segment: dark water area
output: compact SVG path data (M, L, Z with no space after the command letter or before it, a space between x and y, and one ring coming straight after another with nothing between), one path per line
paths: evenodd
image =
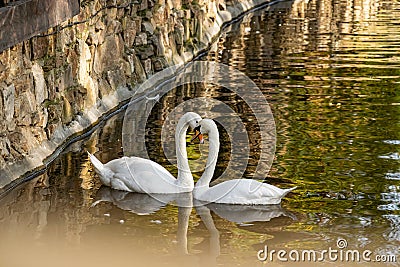
M123 137L124 111L102 124L91 136L72 145L50 165L46 173L18 187L0 200L0 252L0 266L68 266L75 264L94 266L122 265L137 266L147 265L178 266L264 266L256 254L267 245L269 250L301 251L306 250L317 251L316 259L284 262L275 256L268 264L276 266L335 265L354 266L362 263L342 258L318 260L322 250L335 249L344 253L348 250L371 251L369 265L397 265L394 260L400 261L399 243L400 239L400 123L400 1L334 1L322 0L281 2L248 15L226 29L202 60L225 64L243 73L257 85L269 103L276 127L276 146L271 169L264 177L267 182L283 188L294 186L299 187L286 197L279 207L247 208L212 205L194 208L177 207L174 201L167 205L159 205L142 195L117 192L102 187L86 155L86 151L94 153L103 163L126 154ZM227 104L246 126L250 154L242 154L248 162L243 178L253 178L260 155L260 129L248 103L226 88L204 84L188 84L174 89L157 100L145 124L145 143L150 159L161 164L176 175L178 170L163 152L162 127L168 116L180 103L199 97L212 98ZM229 142L229 137L220 124L221 148L215 178L223 172L229 163L231 148L238 144ZM195 143L188 143L188 152L192 168L203 164L202 155L207 149ZM196 171L193 176L198 180L202 171Z

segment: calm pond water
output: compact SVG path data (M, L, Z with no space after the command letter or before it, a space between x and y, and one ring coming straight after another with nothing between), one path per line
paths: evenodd
M282 187L299 186L285 198L280 206L257 208L230 207L214 205L194 208L179 207L174 203L163 205L144 195L119 192L102 187L87 158L86 151L91 151L104 162L123 156L123 137L124 111L101 125L86 139L73 144L51 164L46 172L9 193L0 200L0 266L123 266L264 266L256 257L259 250L285 250L288 262L280 261L275 253L269 265L311 265L306 261L294 263L288 256L296 257L295 251L314 250L319 259L323 250L335 249L341 251L356 250L361 253L371 251L370 260L382 255L382 260L393 261L395 256L400 261L399 243L400 239L400 46L400 2L373 0L347 1L300 1L282 2L248 15L228 28L203 59L227 64L249 76L262 91L272 110L276 126L276 151L271 170L266 176L268 182ZM159 99L150 113L145 132L145 143L151 159L160 163L176 174L176 169L164 156L161 141L161 128L169 113L179 104L196 97L212 97L229 105L243 121L249 134L250 150L249 163L243 177L251 178L260 155L260 133L250 109L242 99L227 89L211 85L189 84L174 89ZM222 146L215 176L223 172L229 160L231 144L226 133L221 129ZM325 262L313 263L320 265L360 265L340 258L325 256ZM188 146L190 160L201 159L202 146L191 142ZM369 264L385 265L376 261Z

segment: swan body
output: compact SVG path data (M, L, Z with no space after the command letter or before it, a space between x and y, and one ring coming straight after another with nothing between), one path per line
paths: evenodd
M225 204L256 205L261 205L280 204L282 198L288 193L296 188L282 189L272 185L249 179L237 179L226 181L211 187L209 184L212 178L218 157L219 147L219 136L218 129L213 120L207 119L203 119L199 124L201 134L208 133L209 137L209 154L208 156L205 170L203 174L196 184L193 193L194 198L201 201Z
M197 113L189 112L182 116L178 122L175 135L178 171L178 177L176 178L163 167L157 163L148 159L136 157L124 157L112 160L105 164L101 162L93 155L88 153L95 170L103 184L114 189L132 192L145 193L154 193L165 194L191 192L194 187L193 177L189 167L186 148L186 132L189 126L194 129L196 128L201 118Z
M203 191L198 186L195 190L195 198L196 198L202 201L217 203L251 205L280 204L281 200L286 194L295 189L296 188L282 189L272 185L249 179L234 179L216 185Z

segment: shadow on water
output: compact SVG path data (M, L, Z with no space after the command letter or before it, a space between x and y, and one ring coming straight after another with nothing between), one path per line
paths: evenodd
M228 207L213 205L193 208L189 205L179 205L176 198L155 201L143 195L123 193L102 188L86 156L86 150L94 153L103 163L124 155L122 133L124 114L117 114L85 139L71 145L50 165L45 173L18 187L0 200L0 251L9 257L1 257L0 264L6 266L30 264L34 266L68 266L79 263L91 266L103 266L127 264L175 266L218 265L228 266L261 264L257 259L257 252L267 246L271 249L317 249L337 248L337 239L346 239L349 249L370 250L374 255L399 255L398 244L400 237L399 201L400 179L399 149L400 57L399 3L395 1L365 0L359 1L296 1L282 3L248 15L239 22L230 26L203 59L224 63L244 73L254 81L267 99L275 119L277 143L275 156L271 171L266 176L268 182L281 187L297 185L298 189L292 193L277 207ZM199 97L211 97L227 104L242 120L247 129L250 155L243 177L252 178L260 151L260 133L253 113L244 101L226 88L201 84L188 84L176 88L160 98L151 111L145 127L145 143L149 158L166 167L175 176L178 170L166 157L162 148L162 126L174 108L185 101ZM217 165L216 176L224 172L230 157L231 143L228 135L221 127L222 146ZM188 144L189 158L193 161L200 159L201 149L197 144ZM268 265L285 265L277 260ZM200 171L194 174L196 180L201 175ZM339 262L347 266L357 263ZM310 263L300 262L304 266Z

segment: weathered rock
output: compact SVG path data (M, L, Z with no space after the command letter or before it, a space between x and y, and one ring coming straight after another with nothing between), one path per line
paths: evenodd
M98 18L95 24L95 31L94 31L98 36L98 43L99 45L103 43L106 35L106 30L105 32L106 27L103 21L99 19Z
M41 66L36 62L32 65L32 72L34 80L34 87L36 103L37 105L41 105L42 102L47 98L48 98L48 93L46 83L44 76L44 72Z
M63 124L67 124L71 122L73 118L73 114L71 105L67 98L63 96L62 98L63 102L62 106L63 106L62 120Z
M137 26L136 21L128 17L124 18L123 21L122 25L123 31L123 36L125 44L125 46L130 47L132 47L135 41L136 34L137 30Z
M131 55L132 61L133 61L135 74L137 75L138 79L138 81L144 81L146 78L146 73L140 61L136 56L137 55Z
M153 63L154 71L158 72L159 71L160 71L168 66L166 61L162 58L155 58L154 60L153 58Z
M148 32L148 33L152 35L153 33L154 35L154 27L152 23L148 21L144 21L143 23L142 21L142 31Z
M14 116L15 100L15 89L14 85L11 85L2 89L3 100L4 106L3 105L4 111L4 117L7 122L11 122Z
M90 46L97 46L99 43L99 36L97 34L93 33L89 33L89 35L87 39L86 40L86 44Z
M123 49L124 46L120 36L116 35L111 35L106 37L104 43L97 48L95 55L93 64L94 66L94 70L96 73L101 75L104 71L108 70L113 69L118 66L120 61L122 57Z
M99 90L99 97L102 97L107 95L113 92L113 89L110 84L108 80L102 79L100 79L99 82L98 86Z
M125 75L121 69L114 69L116 70L111 70L107 71L107 79L112 89L113 88L117 88L126 86L126 80Z
M139 8L140 11L144 10L148 8L148 1L146 0L141 0L141 2Z
M122 24L117 20L109 20L107 26L107 33L112 35L114 34L118 34L122 32Z
M154 51L154 47L151 45L146 45L144 46L139 47L136 49L138 56L139 56L141 60L143 60L147 59L151 57L155 54Z
M117 8L112 8L114 7L106 9L105 10L104 12L106 13L106 18L112 19L116 19L117 17ZM108 3L106 4L110 6L114 6L116 5L115 1L110 1L115 3Z
M90 50L88 46L85 42L81 41L79 44L80 50L80 64L78 78L79 83L85 90L86 97L84 106L87 107L93 106L96 103L98 94L97 88L97 84L90 75L91 69L91 62L92 56ZM114 49L110 51L115 51L117 46L119 46L111 41L109 42L105 41L99 48L97 51L101 51L95 56L98 56L99 61L94 61L95 71L97 66L98 73L103 73L103 67L108 65L101 65L103 61L108 63L107 60L115 60L115 58L110 57L106 52L108 47L112 48ZM109 39L107 36L106 40L114 40L113 36L109 36Z
M36 109L35 97L33 93L28 90L19 94L18 96L15 100L15 108L16 120L17 126L28 126L32 125L32 114Z
M147 45L147 34L142 32L138 34L135 39L135 45L138 46Z
M160 33L161 32L156 32L155 34L151 36L150 40L153 45L154 49L154 52L157 57L161 57L164 56L165 48L165 46L160 42L162 42L161 37L162 37Z
M147 77L151 76L153 74L152 63L151 59L149 58L143 61L144 70L147 75Z
M9 135L10 152L14 158L21 159L23 155L27 153L28 151L28 143L26 139L19 129L19 131L11 132Z

